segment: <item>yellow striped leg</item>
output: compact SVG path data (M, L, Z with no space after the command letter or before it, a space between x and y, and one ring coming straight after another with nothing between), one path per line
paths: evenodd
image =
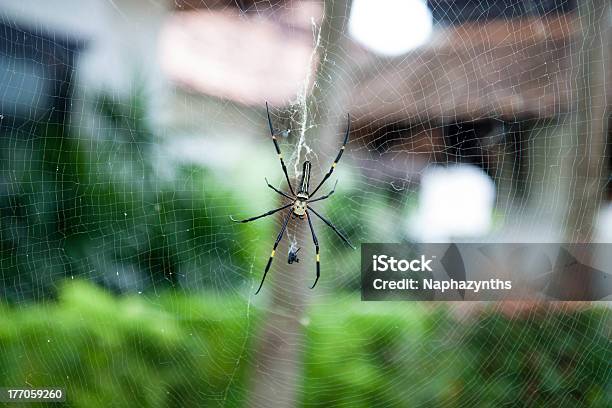
M287 168L284 162L280 148L277 141L275 133L270 116L268 105L267 101L266 104L267 117L271 134L272 139L278 156L280 160L281 166L287 181L291 194L295 196L295 193L293 189L288 175Z
M268 261L259 287L255 293L256 296L260 291L262 287L265 280L267 274L271 266L273 259L275 255L276 249L283 236L293 210L290 210L285 218L281 229L275 242Z
M319 245L311 220L309 213L306 211L308 221L310 229L312 234L312 238L316 249L316 278L314 283L311 287L312 290L316 285L319 279L320 275L320 260Z
M319 184L308 196L314 197L315 194L324 183L332 174L344 151L349 138L350 130L350 117L347 113L347 128L344 140L341 148L328 173L324 177Z

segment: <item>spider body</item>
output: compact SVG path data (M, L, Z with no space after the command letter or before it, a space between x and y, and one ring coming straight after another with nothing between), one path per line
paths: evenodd
M306 216L306 212L308 207L308 202L309 196L308 191L311 168L311 163L308 161L304 161L303 167L302 178L300 184L300 189L299 189L292 207L293 214L294 218L298 217L302 219Z
M247 223L273 214L280 211L288 209L280 231L275 242L266 266L260 285L255 294L260 292L275 255L276 249L284 234L290 218L302 220L307 219L316 252L316 279L311 289L315 287L320 276L320 252L319 243L311 219L312 213L329 227L348 245L356 249L343 234L329 221L309 205L315 202L325 200L334 193L337 182L329 193L318 198L312 198L331 175L344 152L350 133L350 117L346 116L348 122L345 137L341 148L329 170L313 191L309 188L311 173L311 161L304 161L300 183L296 194L290 181L285 163L276 138L277 133L273 127L268 108L267 102L266 105L267 117L271 135L279 160L289 188L290 193L286 193L279 190L266 181L267 185L277 193L292 201L287 204L260 215L242 220L232 220L236 222ZM298 249L294 251L289 250L288 263L299 262L297 255Z

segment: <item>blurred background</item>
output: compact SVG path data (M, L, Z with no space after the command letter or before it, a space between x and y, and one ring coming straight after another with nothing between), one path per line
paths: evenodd
M304 159L313 162L313 180L317 183L336 157L351 113L350 143L323 192L338 188L330 199L314 205L357 245L370 242L612 242L611 63L612 9L608 1L488 0L259 0L96 0L32 1L4 0L0 6L0 387L65 387L69 406L186 406L364 406L611 406L612 398L611 296L592 303L360 302L360 253L347 247L322 222L313 223L321 245L321 278L315 290L314 244L305 223L291 222L260 295L254 295L282 221L278 214L249 224L233 224L229 217L244 218L260 214L285 203L264 182L288 190L269 132L265 108L267 101L293 184L300 176ZM599 275L579 277L582 293L611 284ZM604 269L612 264L612 252L601 251L590 261ZM287 264L290 243L300 248L299 263Z

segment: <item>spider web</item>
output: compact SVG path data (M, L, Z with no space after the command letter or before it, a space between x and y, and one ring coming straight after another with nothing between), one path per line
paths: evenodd
M116 358L135 359L138 369L110 370L109 385L138 376L139 368L174 369L172 388L162 380L146 390L130 382L113 405L178 406L214 405L299 406L466 406L513 401L510 395L530 395L525 383L509 381L515 360L550 359L550 367L574 366L584 389L569 391L535 368L524 375L541 389L559 390L525 402L538 406L546 403L606 405L610 389L609 343L609 312L589 315L595 305L464 305L404 303L364 303L359 301L360 258L317 218L312 221L321 246L321 278L315 291L306 292L315 279L314 248L309 230L292 219L260 296L254 296L285 212L249 224L233 224L228 217L248 218L286 203L265 184L264 177L282 191L288 191L269 133L265 110L267 100L291 179L298 181L304 159L313 162L312 187L316 186L336 158L346 127L346 113L351 113L351 139L340 162L318 196L328 193L338 179L335 195L314 206L356 244L372 242L548 242L581 241L611 242L609 133L599 132L608 123L609 66L601 44L609 43L611 17L590 16L583 28L584 10L571 1L427 1L433 31L422 45L393 56L357 39L359 11L367 1L353 1L352 8L339 1L177 1L170 3L97 1L50 4L42 1L27 7L13 0L0 7L0 156L0 288L7 310L26 315L36 301L38 314L52 316L56 298L79 299L63 292L68 282L88 282L158 313L150 316L155 332L206 333L175 349L169 336L161 350L149 350L142 316L128 323L136 328L132 348L119 350ZM61 334L26 337L15 342L34 363L13 374L6 369L7 386L65 386L69 395L99 388L79 382L44 383L67 373L30 351L55 342L66 346L48 351L58 366L71 366L73 349L98 347L98 335L76 326L81 340ZM108 369L108 359L90 361L94 382ZM105 328L108 317L86 308L94 322ZM384 35L388 13L379 25L360 27ZM73 403L81 406L110 401L94 396ZM287 264L289 247L299 248L299 262ZM395 1L381 1L378 9L399 7ZM489 373L494 380L463 374L468 372ZM352 370L346 361L353 359L363 363ZM202 297L212 303L184 300ZM47 322L68 328L68 322Z

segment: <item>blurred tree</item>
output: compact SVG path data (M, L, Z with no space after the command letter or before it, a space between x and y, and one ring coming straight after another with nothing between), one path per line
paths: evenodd
M581 36L575 58L576 75L575 84L575 91L577 98L572 122L575 126L572 136L573 156L568 189L571 193L565 226L566 239L571 242L589 242L593 239L598 212L601 206L606 179L605 168L609 103L606 99L606 69L609 63L610 55L610 0L588 0L579 3L578 11Z
M299 347L304 335L301 322L310 294L303 278L308 275L314 279L315 263L302 256L303 261L292 265L291 269L283 264L284 258L276 259L276 265L269 273L275 275L270 308L261 331L261 341L255 355L252 389L249 404L254 407L292 407L296 405L297 387L300 382L302 357ZM317 67L313 80L312 90L307 88L310 84L309 78L305 78L305 87L300 109L302 113L300 118L292 117L289 129L306 129L306 123L318 123L317 129L326 128L320 124L323 111L328 115L328 120L337 117L336 112L332 107L343 106L336 98L344 93L340 76L342 68L340 63L326 56L331 55L340 55L337 48L341 46L339 41L342 37L350 10L350 0L334 0L325 2L324 14L320 29L314 41L318 63L311 65ZM300 242L311 245L312 239L306 222L292 222L288 232ZM322 136L320 130L318 135L309 131L309 139L339 142L334 138ZM287 254L289 240L287 235L277 250L278 254ZM303 147L298 140L298 159L303 158L300 154ZM330 164L322 164L323 169ZM321 290L320 281L317 290ZM338 146L341 142L332 144ZM292 180L295 186L297 180Z

